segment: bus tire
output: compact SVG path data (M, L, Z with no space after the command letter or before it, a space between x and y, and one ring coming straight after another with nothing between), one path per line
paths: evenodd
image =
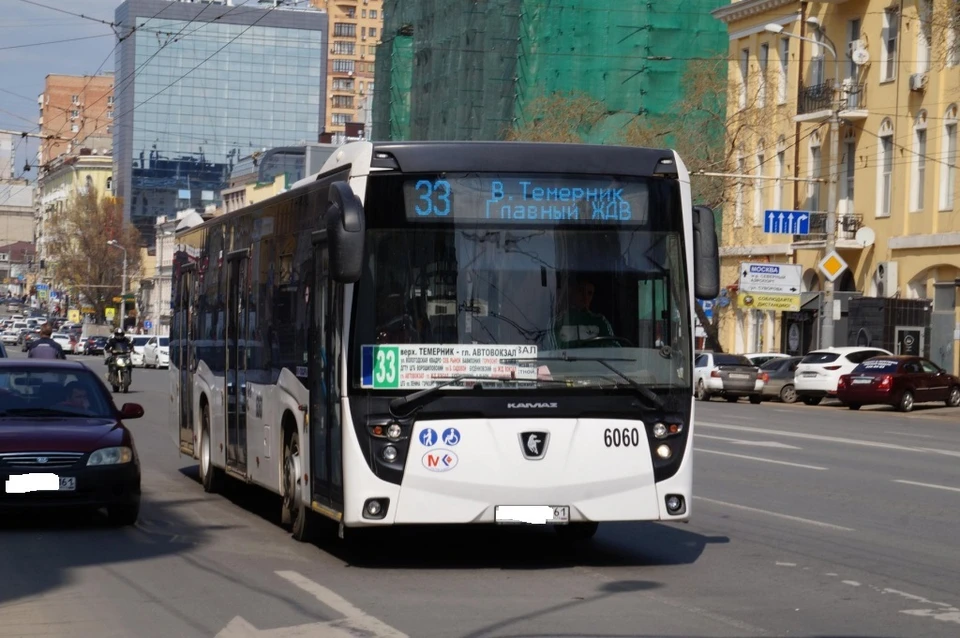
M303 474L302 469L298 434L294 430L286 440L284 447L283 475L284 479L283 502L283 520L289 524L294 538L301 542L311 542L315 536L317 525L313 512L304 505L301 492L304 488L302 478Z
M209 407L204 403L201 407L201 432L199 460L199 473L201 482L205 492L212 493L217 493L221 487L221 476L220 472L213 464L213 455L212 442L210 437L209 418Z
M554 528L556 532L563 541L572 542L584 542L593 538L598 531L599 523L595 522L579 522L565 525L556 525Z

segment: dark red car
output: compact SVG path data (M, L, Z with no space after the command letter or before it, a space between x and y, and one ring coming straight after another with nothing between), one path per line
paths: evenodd
M123 425L122 420L140 418L144 412L140 405L129 403L117 410L111 394L95 373L83 364L71 361L2 359L0 363L0 483L0 508L105 508L110 522L117 525L133 525L138 519L141 495L141 468L131 432Z
M949 407L957 407L960 403L960 378L949 373L927 359L914 356L881 356L868 359L859 364L853 371L840 377L837 388L837 399L855 411L863 405L880 404L890 405L904 412L911 411L916 403L944 401Z

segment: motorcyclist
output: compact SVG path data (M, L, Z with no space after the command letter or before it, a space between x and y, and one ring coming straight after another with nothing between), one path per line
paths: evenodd
M105 362L109 370L114 358L115 351L131 353L133 350L133 343L125 334L123 329L118 327L114 332L110 339L105 343L104 352L107 356Z

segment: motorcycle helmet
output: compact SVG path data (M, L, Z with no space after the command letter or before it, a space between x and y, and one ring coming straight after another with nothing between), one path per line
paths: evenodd
M114 337L119 340L124 338L125 334L124 330L121 328L117 328L114 332Z

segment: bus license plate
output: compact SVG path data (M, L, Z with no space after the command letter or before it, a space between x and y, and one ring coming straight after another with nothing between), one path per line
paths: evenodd
M569 524L569 506L495 506L495 521L499 524L529 524L534 525L557 524Z

